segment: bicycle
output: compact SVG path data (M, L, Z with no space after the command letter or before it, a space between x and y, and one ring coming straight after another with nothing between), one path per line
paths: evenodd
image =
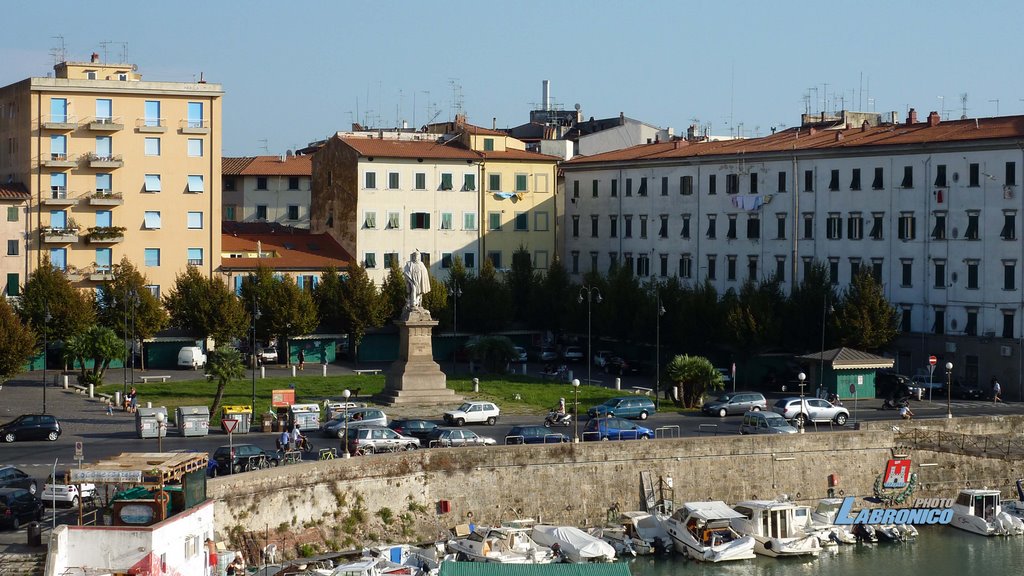
M321 461L328 460L334 460L337 456L337 450L334 448L321 448L319 451L319 455L318 459Z

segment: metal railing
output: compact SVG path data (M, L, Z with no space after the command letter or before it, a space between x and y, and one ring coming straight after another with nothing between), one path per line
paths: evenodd
M662 426L655 429L655 438L678 438L681 434L681 429L679 425L665 425L667 426Z
M917 449L924 449L936 451L1014 460L1024 459L1024 436L1019 435L976 435L935 430L919 429L908 431L899 431L895 436L897 443L911 446Z
M209 129L210 125L209 120L203 119L198 120L192 119L186 120L179 120L179 128L184 129Z

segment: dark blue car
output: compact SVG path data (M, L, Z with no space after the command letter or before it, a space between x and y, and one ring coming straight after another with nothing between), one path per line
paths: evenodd
M584 428L582 436L584 441L649 439L655 436L654 431L626 419L617 417L597 417L589 420Z
M569 437L563 433L553 432L548 428L542 425L524 425L522 426L516 426L511 429L505 439L505 445L522 444L562 443L571 441Z

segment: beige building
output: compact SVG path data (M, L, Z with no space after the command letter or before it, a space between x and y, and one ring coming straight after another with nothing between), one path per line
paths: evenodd
M55 65L53 77L32 77L0 89L0 174L7 183L23 185L29 194L27 274L48 258L52 264L66 270L79 287L88 288L110 278L111 266L127 256L146 276L157 295L172 284L176 274L192 263L209 275L220 265L221 177L221 88L220 84L144 81L134 65L103 63L95 53L89 62L63 62Z
M26 189L20 184L0 184L0 210L4 216L0 220L0 238L3 242L4 251L0 257L0 288L2 295L11 297L20 295L20 286L24 283L27 266L27 251L26 240L28 236L28 215L27 210L29 195Z
M223 194L223 220L230 222L264 222L299 228L309 228L311 185L311 156L295 156L289 151L287 155L277 156L238 157L223 158L222 164Z

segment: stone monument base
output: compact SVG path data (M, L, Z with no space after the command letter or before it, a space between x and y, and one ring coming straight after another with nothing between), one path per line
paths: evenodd
M462 397L446 387L446 376L432 357L432 329L439 323L431 319L429 312L421 308L406 308L401 320L395 321L400 333L399 357L387 371L385 388L377 400L389 406L419 404L450 404L462 401Z

